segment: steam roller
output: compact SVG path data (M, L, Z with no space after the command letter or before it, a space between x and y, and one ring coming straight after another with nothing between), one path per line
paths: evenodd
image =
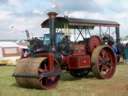
M88 38L87 32L92 31L95 27L100 26L99 30L102 27L114 27L115 30L117 34L117 37L119 37L119 25L117 22L108 21L96 20L78 19L76 18L58 17L56 12L49 12L48 14L49 18L44 21L41 25L42 28L49 29L49 33L47 32L43 34L43 38L42 39L38 38L28 38L29 45L27 50L23 50L21 57L21 59L17 61L16 68L13 74L15 78L18 85L23 87L32 88L45 89L49 89L53 88L57 85L60 78L61 72L61 70L66 70L69 74L75 78L81 78L86 76L91 72L93 73L96 78L103 79L108 79L112 78L115 72L117 63L116 60L116 56L112 48L112 45L109 45L109 43L104 43L103 39L98 35L93 35L89 37ZM71 40L70 35L75 35L73 40ZM64 31L70 31L75 33L70 34ZM119 38L118 38L116 42L117 43L119 43ZM27 32L27 36L29 36L28 34Z

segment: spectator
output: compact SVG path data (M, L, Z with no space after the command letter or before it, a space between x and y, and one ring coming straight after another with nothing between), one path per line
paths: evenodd
M124 56L126 64L128 64L128 43L126 43L124 50Z

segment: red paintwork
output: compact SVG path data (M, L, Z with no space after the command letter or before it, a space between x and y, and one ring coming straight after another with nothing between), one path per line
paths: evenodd
M52 53L48 53L48 70L51 70L49 71L54 70L54 66L55 68L54 64L55 58L54 59L54 54Z
M73 55L69 57L68 69L76 69L89 68L90 66L90 56L88 55Z
M90 55L89 55L86 53L85 44L81 44L77 43L79 44L74 44L74 50L72 55L66 56L62 56L62 62L65 64L67 64L68 70L75 69L90 68L91 67L91 63L90 59L91 61L90 57L91 59Z

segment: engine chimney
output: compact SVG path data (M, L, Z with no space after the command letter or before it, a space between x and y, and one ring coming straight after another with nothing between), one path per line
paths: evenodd
M50 42L52 50L52 51L55 50L56 50L56 32L55 23L55 19L57 15L57 13L55 12L50 12L48 13L49 19L49 23L50 35L50 39L51 41Z

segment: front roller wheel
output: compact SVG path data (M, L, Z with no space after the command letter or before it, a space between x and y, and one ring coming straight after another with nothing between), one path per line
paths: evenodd
M16 69L13 75L15 77L17 84L23 87L32 88L47 89L48 89L52 88L56 86L59 80L60 76L60 71L61 71L59 67L59 65L58 67L56 62L55 62L53 67L54 67L53 69L49 71L48 66L48 61L47 57L37 57L33 58L29 57L31 58L25 58L20 60L19 59L17 63L19 63L16 65Z
M57 84L60 78L60 75L58 75L56 76L42 77L39 78L40 83L42 88L45 89L47 89L54 88ZM42 73L49 72L48 70L48 66L46 65L48 65L48 61L46 60L42 62L40 66L38 72L40 76ZM54 73L56 71L60 71L60 67L58 66L56 62L54 64L54 71L53 69Z
M92 54L91 60L92 62L92 70L96 77L102 79L108 79L112 77L114 75L116 67L116 58L114 53L111 48L105 45L101 45L103 46L100 46L95 49L94 50Z

